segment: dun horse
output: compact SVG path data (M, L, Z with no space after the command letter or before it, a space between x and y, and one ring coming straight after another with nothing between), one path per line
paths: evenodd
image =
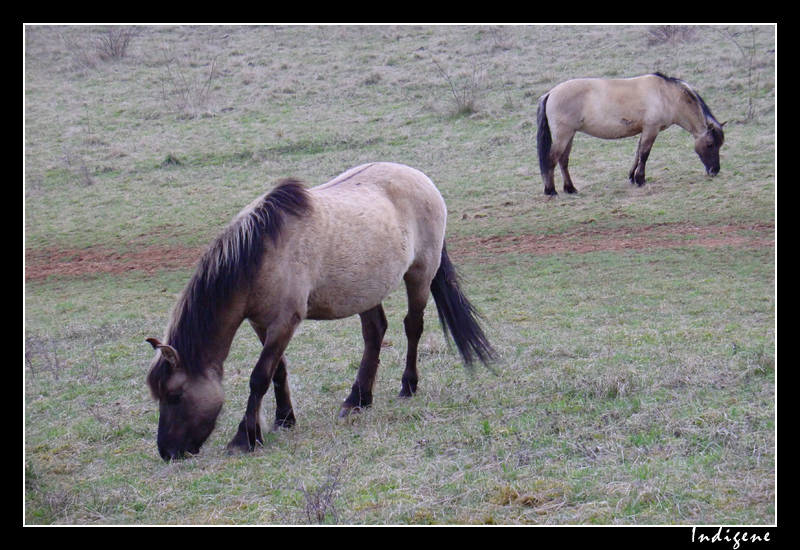
M479 316L461 290L444 244L446 205L431 179L415 169L391 163L373 163L353 168L327 184L308 189L295 180L286 180L243 210L198 261L196 270L174 307L162 341L151 337L147 340L157 351L146 380L159 408L157 446L164 461L196 453L213 430L223 403L223 365L238 327L247 319L264 346L250 376L250 395L238 431L228 445L228 451L251 451L263 438L262 400L271 382L276 398L275 427L287 427L295 424L284 353L295 330L304 319L333 320L360 314L365 349L352 391L340 407L340 417L370 406L381 346L387 323L381 302L404 280L409 307L403 323L409 346L399 396L410 397L417 391L417 348L423 329L423 312L432 293L446 338L452 337L465 363L472 364L476 358L487 364L494 354L480 325Z
M716 120L699 94L683 81L657 73L628 79L604 79L590 78L569 80L558 85L540 98L538 105L538 123L537 144L540 169L544 182L544 194L556 195L554 175L556 163L561 167L564 192L577 193L568 170L569 157L575 133L579 131L598 138L611 139L629 137L640 134L633 164L629 172L629 181L640 186L645 183L645 165L658 133L677 123L695 138L695 149L705 167L707 175L715 175L720 171L719 152L724 140L722 125Z

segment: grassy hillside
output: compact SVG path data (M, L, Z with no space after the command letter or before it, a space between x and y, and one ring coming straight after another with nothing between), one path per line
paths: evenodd
M776 217L775 27L521 26L205 26L111 27L25 27L24 336L25 523L34 524L299 524L772 524L776 522L776 275L774 246ZM430 175L447 201L450 254L466 276L466 291L486 316L491 337L501 356L496 373L465 369L445 344L431 305L422 347L420 393L411 401L396 400L404 352L404 292L398 290L385 303L390 325L373 409L349 422L337 422L338 407L353 381L361 351L358 319L302 325L288 352L298 426L274 435L251 456L228 457L223 450L243 411L250 371L258 353L257 339L243 326L226 365L226 407L199 457L163 464L154 446L158 412L143 382L153 352L143 339L159 335L199 252L241 208L287 175L318 185L355 165L378 160L406 163ZM628 77L657 70L684 79L698 90L726 129L720 176L707 178L687 133L675 126L659 135L648 163L648 184L640 189L626 182L636 140L605 141L577 135L570 165L579 194L544 197L535 154L535 113L537 97L562 80L584 76Z

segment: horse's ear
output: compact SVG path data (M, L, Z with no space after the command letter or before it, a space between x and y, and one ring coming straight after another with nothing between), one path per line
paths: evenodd
M161 341L157 338L151 338L146 338L146 342L150 343L153 348L157 350L159 346L163 345L162 344Z
M146 341L156 350L160 350L162 355L165 359L173 368L177 367L179 363L177 350L170 346L162 343L158 338L147 338Z

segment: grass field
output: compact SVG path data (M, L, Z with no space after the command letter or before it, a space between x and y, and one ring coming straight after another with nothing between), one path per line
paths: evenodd
M646 26L157 26L153 27L27 26L24 38L24 524L331 524L772 525L776 524L776 27L768 26L661 28ZM342 423L336 417L361 357L359 320L304 323L287 351L298 426L269 435L263 447L246 456L227 456L224 449L244 410L249 375L259 350L252 330L241 328L226 365L226 406L200 456L165 464L154 446L158 413L143 381L153 353L145 338L159 335L200 251L240 209L288 175L315 186L358 164L380 160L406 163L430 175L448 204L448 249L465 277L466 292L483 313L500 359L494 370L464 368L443 338L431 304L422 345L420 393L410 400L397 400L404 353L405 292L397 291L384 303L390 323L372 410ZM544 197L535 151L536 99L562 80L584 76L626 77L655 71L684 79L697 89L726 128L720 175L707 178L687 133L675 126L659 135L648 163L648 183L639 189L626 182L636 139L612 141L576 136L570 166L579 194Z

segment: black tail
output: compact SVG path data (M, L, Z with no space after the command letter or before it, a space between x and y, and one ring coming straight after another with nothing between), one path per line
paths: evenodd
M466 365L471 367L476 357L487 366L494 357L494 352L479 322L480 315L461 290L459 284L460 278L449 258L445 246L442 247L440 266L431 284L431 292L434 298L441 324L448 343L451 334Z
M549 156L552 145L552 137L549 126L549 122L546 113L546 104L549 96L549 92L541 97L538 104L537 119L537 149L538 153L540 170L543 176L549 168Z

